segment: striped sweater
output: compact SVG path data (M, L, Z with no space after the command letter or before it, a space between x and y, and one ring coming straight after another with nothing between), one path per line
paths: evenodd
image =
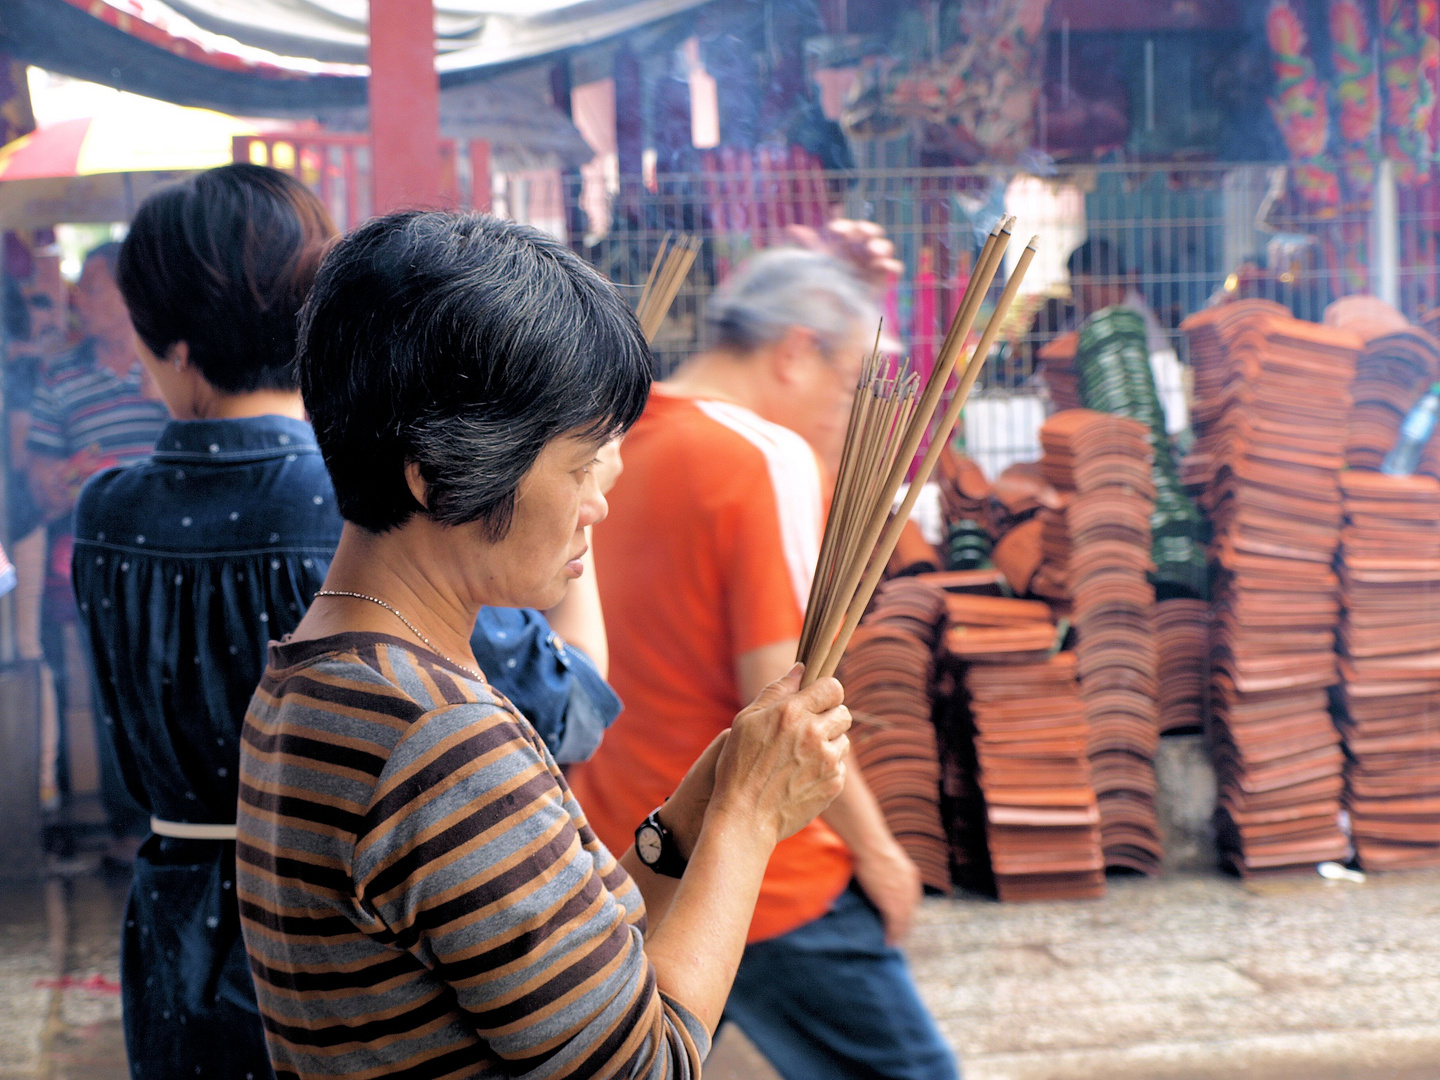
M272 1059L279 1077L472 1077L476 1076L698 1078L710 1037L686 1009L660 994L643 948L644 906L637 887L595 836L548 751L525 719L493 691L435 654L387 634L353 633L271 647L268 669L251 702L242 735L236 881L243 928Z
M32 421L27 443L30 453L51 459L68 457L88 447L96 447L118 464L127 465L149 457L163 426L170 420L165 403L146 393L139 361L127 375L121 378L98 362L92 341L87 340L69 351L46 360L30 409Z

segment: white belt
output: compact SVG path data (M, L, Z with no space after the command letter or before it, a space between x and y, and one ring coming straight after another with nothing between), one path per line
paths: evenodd
M156 835L172 838L202 840L233 841L237 839L237 826L233 824L207 824L166 821L153 816L149 819L151 831Z

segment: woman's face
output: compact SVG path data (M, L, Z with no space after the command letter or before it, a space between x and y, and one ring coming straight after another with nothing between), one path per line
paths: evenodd
M562 436L547 444L519 486L511 529L501 541L488 543L480 591L484 605L549 609L562 599L569 583L583 574L580 560L588 547L584 529L604 519L609 509L600 488L599 457L604 443L599 439Z

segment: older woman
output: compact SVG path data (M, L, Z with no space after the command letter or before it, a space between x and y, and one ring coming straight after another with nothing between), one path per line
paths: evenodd
M276 1071L293 1076L697 1076L736 969L764 869L774 846L824 809L843 784L849 718L833 679L800 691L798 670L772 684L709 746L665 804L636 824L636 842L618 862L596 839L553 759L528 722L491 688L470 652L470 633L481 605L551 608L583 570L585 529L607 512L593 469L601 446L636 420L649 392L649 356L632 315L610 286L567 249L525 227L478 216L404 212L366 224L329 254L304 314L299 355L303 392L346 524L324 588L293 634L271 647L269 666L247 714L242 752L238 860L242 922Z

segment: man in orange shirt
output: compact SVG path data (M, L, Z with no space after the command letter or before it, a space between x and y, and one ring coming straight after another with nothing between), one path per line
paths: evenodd
M610 515L593 537L598 579L611 643L611 679L626 708L592 760L570 770L571 784L597 833L613 851L628 848L637 827L753 694L792 666L822 529L822 463L837 459L861 362L873 339L877 314L865 288L841 263L824 254L778 250L757 256L710 299L709 314L715 346L654 387L646 411L624 442L625 473L610 496ZM836 1077L955 1080L956 1062L921 1003L898 948L921 895L918 872L889 831L858 769L850 769L845 790L824 816L777 847L768 868L727 1012L787 1080L832 1080Z

